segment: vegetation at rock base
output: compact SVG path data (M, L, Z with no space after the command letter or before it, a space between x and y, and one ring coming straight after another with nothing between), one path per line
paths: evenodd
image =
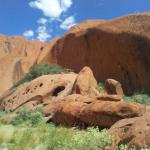
M150 96L146 94L142 94L138 93L139 94L135 94L131 96L125 96L124 99L125 101L130 102L135 102L147 105L150 105Z
M45 123L43 118L42 109L37 109L39 110L33 112L22 109L15 113L10 113L10 111L0 112L0 149L9 150L111 150L111 145L113 141L113 137L109 135L106 129L99 131L99 128L88 128L84 130L80 130L73 128L66 128L62 126L56 126L52 123L48 124ZM57 65L50 65L46 64L44 65L37 65L30 69L29 73L28 73L14 86L16 87L24 83L32 80L40 76L48 74L55 74L69 71ZM124 100L128 102L136 102L148 105L150 104L150 97L145 94L135 94L129 97L127 96L124 97ZM128 148L127 145L119 145L115 150L129 150ZM99 83L97 88L101 93L105 92L103 83ZM149 150L149 148L144 148L140 150ZM136 150L133 146L130 150Z
M122 144L118 146L117 150L137 150L135 147L134 145L133 147L129 149L127 145L124 145ZM143 148L140 150L150 150L150 148Z
M142 93L138 92L140 93L136 93L131 96L126 96L126 95L122 98L127 102L135 102L147 105L150 105L150 96L147 94L145 94L141 92ZM103 93L105 91L104 87L104 83L100 82L98 84L97 90L98 88L99 92Z
M93 128L91 127L84 130L79 130L75 128L68 128L61 126L56 126L52 123L48 124L45 123L42 116L42 110L41 108L36 111L27 111L24 109L20 109L14 116L9 111L1 112L0 113L0 149L9 150L111 150L111 145L113 141L113 136L109 135L107 129L103 129L100 132L98 128ZM128 149L127 145L120 145L115 149L118 150L128 150ZM148 148L144 148L140 150L149 150ZM137 150L134 147L129 150Z
M62 67L56 64L38 64L40 65L36 65L32 67L31 68L27 74L25 74L23 78L16 83L13 87L16 87L24 83L32 80L38 77L43 75L54 74L59 74L64 72L68 72L69 70Z
M105 91L104 88L104 83L103 82L99 82L97 88L99 92L103 93Z
M43 118L42 120L42 115L41 111L29 112L28 112L24 110L20 110L17 114L9 123L7 119L10 114L9 112L0 112L0 149L15 150L97 150L102 149L100 150L105 150L109 149L112 141L112 137L108 134L106 129L99 131L98 128L88 128L85 130L79 130L71 128L67 128L60 126L56 126L53 124L45 124Z

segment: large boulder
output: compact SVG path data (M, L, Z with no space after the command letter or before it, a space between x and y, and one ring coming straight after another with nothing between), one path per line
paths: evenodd
M78 72L82 68L85 66L89 66L93 71L97 80L100 81L104 81L110 78L114 79L118 81L122 84L124 90L126 94L131 94L135 91L143 90L150 93L150 57L150 13L144 13L142 14L136 14L123 17L112 20L106 21L90 21L77 25L72 28L61 38L57 41L52 50L53 56L55 56L58 64L73 69Z
M77 77L77 79L74 86L73 93L79 94L92 97L95 96L99 96L100 93L99 92L97 89L97 82L93 74L92 70L88 67L84 67L79 73Z
M150 116L150 112L146 112L143 116L139 117L132 118L126 119L121 120L116 123L109 129L109 133L113 135L114 139L115 139L113 144L112 147L114 150L117 145L125 144L128 145L128 149L132 148L133 146L137 149L140 149L146 147L144 146L150 147Z
M121 99L124 95L123 88L122 90L122 85L117 81L113 79L107 79L105 82L105 86L104 87L107 94L112 95L117 95L121 97Z
M31 108L36 107L40 104L47 103L52 100L56 100L57 98L61 98L71 94L73 86L75 82L77 76L78 75L74 73L71 73L67 74L63 74L49 75L45 75L24 84L15 89L12 89L12 91L6 93L6 95L4 95L3 100L1 103L1 109L8 109L12 111L16 110L17 109L22 106L27 106L28 108L31 107Z
M61 124L69 126L79 126L83 127L90 126L95 126L106 127L108 128L118 121L125 118L128 118L140 116L145 112L145 109L143 105L138 104L134 103L116 102L108 100L109 101L105 100L105 101L95 98L89 98L89 97L76 94L75 94L67 96L62 99L61 99L56 102L53 101L48 104L44 106L46 117L50 116L48 121L51 121L57 124Z

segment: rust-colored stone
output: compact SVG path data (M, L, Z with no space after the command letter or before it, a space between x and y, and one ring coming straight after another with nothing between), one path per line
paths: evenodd
M95 96L99 96L100 94L98 90L97 89L97 82L93 74L92 70L88 67L84 67L79 73L77 77L77 79L74 86L73 93L79 94L92 97Z
M149 148L150 146L150 125L150 112L146 112L143 116L139 117L132 118L126 119L121 120L116 123L110 128L109 133L113 135L115 140L112 146L114 149L117 145L124 144L128 145L128 149L132 148L133 146L137 149L140 149L145 147L145 146Z
M123 17L108 21L92 21L93 20L78 25L74 27L69 31L61 38L55 44L52 51L54 55L57 59L57 63L65 67L73 69L78 72L82 68L85 66L89 66L93 71L95 76L98 81L103 81L103 82L107 79L114 79L118 81L122 84L123 89L126 94L131 94L135 91L144 89L145 91L150 93L150 79L149 81L150 73L150 58L149 60L150 52L150 13L145 13L141 14L136 14Z
M70 73L68 74L64 74L48 75L42 76L29 82L22 85L12 92L8 93L8 97L6 94L1 104L1 107L4 109L8 109L12 111L13 111L22 106L34 107L38 107L37 106L36 104L45 103L51 101L51 100L64 97L70 94L72 91L73 86L77 76L78 75L74 73Z

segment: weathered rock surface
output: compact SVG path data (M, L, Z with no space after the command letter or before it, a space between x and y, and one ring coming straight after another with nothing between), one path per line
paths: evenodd
M58 40L56 39L55 39L47 43L43 43L39 41L35 40L29 41L26 39L22 37L18 36L11 37L7 37L3 35L0 35L0 81L2 86L0 86L0 97L4 91L5 92L8 89L20 79L24 74L28 72L31 67L36 64L47 63L55 63L56 61L52 55L51 50L53 46L53 44Z
M77 77L77 79L74 86L73 93L75 93L83 95L92 97L92 96L96 97L94 96L99 96L100 94L98 90L97 89L97 82L93 74L92 70L88 67L84 67L79 73Z
M124 95L122 88L122 85L117 81L113 79L107 79L105 82L105 86L104 87L108 95L118 95L122 98Z
M0 38L0 66L1 70L0 75L0 81L4 85L0 87L0 95L6 90L10 88L13 84L21 78L24 73L28 72L29 68L35 64L48 63L57 63L63 66L68 68L73 69L78 72L85 66L89 66L93 70L97 80L100 81L104 81L107 79L114 79L120 82L122 85L125 93L130 94L138 90L144 90L150 93L150 79L149 81L150 71L149 67L150 65L150 61L149 57L150 53L150 13L145 13L141 14L136 14L123 17L108 21L100 20L89 20L82 23L71 28L64 36L45 43L40 42L35 40L29 41L22 37L14 36L16 37L8 37L1 35Z
M43 76L36 79L28 83L26 83L22 85L16 89L9 90L2 95L4 100L1 105L2 108L9 109L13 111L14 110L23 105L23 106L32 107L36 106L40 103L46 103L50 101L51 100L56 99L67 96L73 93L84 95L91 97L95 97L99 96L99 98L103 98L105 97L106 99L110 98L110 100L118 101L121 100L116 97L109 97L111 96L105 95L100 97L99 95L100 95L99 91L97 89L97 83L92 71L89 67L84 67L79 74L73 73L64 74L48 75Z
M66 97L56 102L52 102L49 104L45 106L45 112L46 116L50 115L51 117L51 121L57 124L61 124L69 126L82 126L86 127L87 126L91 126L110 127L116 122L119 120L126 118L141 116L145 110L144 106L139 104L120 102L106 101L95 99L97 98L89 98L89 97L76 94L74 94Z
M116 81L111 79L106 81L107 85L107 89L106 94L102 93L101 95L97 89L97 83L92 71L89 67L84 67L79 74L73 73L74 72L51 75L45 75L37 78L5 93L0 103L0 109L3 110L7 109L13 111L12 115L5 116L4 121L9 122L14 116L16 111L21 107L25 107L30 110L36 109L43 104L44 112L44 117L46 122L52 122L56 124L60 124L73 127L76 126L83 128L85 128L88 126L97 126L107 128L111 128L109 132L115 137L115 141L112 146L113 150L119 144L125 144L127 143L130 148L134 143L137 147L141 147L146 144L149 146L149 139L148 141L150 131L149 127L150 121L149 117L150 113L144 114L147 110L148 113L149 107L136 103L128 103L124 102L121 96L123 92L120 84ZM113 90L111 92L107 92L112 88L113 86ZM117 87L116 83L119 85ZM120 95L120 90L122 92ZM144 129L141 131L142 127Z
M74 125L83 126L94 126L109 127L119 120L126 118L135 117L142 115L146 108L142 105L134 103L124 103L119 94L121 93L107 94L101 94L97 89L97 82L93 74L92 70L88 67L84 67L78 74L74 73L49 75L45 75L24 84L16 88L9 91L3 95L3 99L1 103L1 109L5 109L13 111L17 111L21 107L25 107L29 109L34 109L38 108L41 104L44 105L45 117L46 117L53 122L70 126L76 126ZM108 84L108 90L112 86Z
M10 94L8 92L8 96L6 95L2 103L1 102L1 107L4 109L8 109L12 111L13 111L22 106L34 107L35 104L36 108L38 104L43 103L47 103L49 100L64 97L70 94L72 91L73 86L77 76L77 74L73 73L69 73L71 74L64 74L48 75L42 76L28 83L26 83L19 87Z
M104 81L110 78L114 79L120 82L122 85L125 93L131 94L135 91L144 89L145 91L150 93L150 79L149 81L150 73L150 39L150 13L144 13L142 14L136 14L123 17L108 21L89 21L78 25L74 27L69 31L61 38L57 41L52 50L53 56L55 56L58 64L73 69L78 72L82 68L85 66L89 66L93 71L98 81Z
M140 149L146 147L144 146L150 147L150 112L148 112L143 115L144 116L138 117L133 118L125 119L119 121L110 128L109 132L114 136L115 140L112 147L115 149L115 146L118 145L123 144L127 144L129 149L135 146L136 149Z
M57 62L56 58L54 57L52 52L51 51L55 43L57 42L58 38L56 39L54 39L46 43L45 44L42 51L39 56L37 60L37 64L50 64L48 63L56 64Z
M2 86L0 86L0 95L8 89L17 81L21 78L24 73L28 72L29 68L35 64L36 64L37 59L41 51L41 47L45 44L35 40L31 41L29 41L22 37L17 36L13 37L8 37L1 35L0 38L0 81Z
M42 104L44 107L44 112L47 122L51 121L57 124L61 124L69 126L78 126L82 127L91 126L97 126L110 128L109 132L116 138L114 144L111 149L115 149L116 145L123 144L127 144L130 149L134 145L138 150L146 145L150 147L150 108L140 104L134 103L125 103L122 98L124 94L123 90L128 94L141 90L150 93L150 39L150 13L144 13L123 17L108 21L90 20L82 23L71 28L63 37L44 43L35 40L29 41L22 37L7 37L0 34L0 81L2 86L0 88L0 95L8 89L26 73L27 73L32 65L44 63L57 63L65 67L72 69L80 74L72 73L66 74L48 75L40 77L30 82L24 84L15 89L11 89L4 93L0 102L0 110L8 109L14 112L19 108L24 106L30 109L35 109ZM105 81L105 93L100 93L97 89L97 83L96 79L99 81ZM7 116L6 121L11 120L11 116Z

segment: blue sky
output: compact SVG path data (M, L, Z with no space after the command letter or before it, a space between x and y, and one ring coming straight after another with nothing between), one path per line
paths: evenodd
M89 19L111 19L120 16L126 15L132 13L136 13L150 11L150 0L0 0L0 33L7 35L23 35L30 39L38 39L42 41L46 41L61 35L72 26L82 21Z

